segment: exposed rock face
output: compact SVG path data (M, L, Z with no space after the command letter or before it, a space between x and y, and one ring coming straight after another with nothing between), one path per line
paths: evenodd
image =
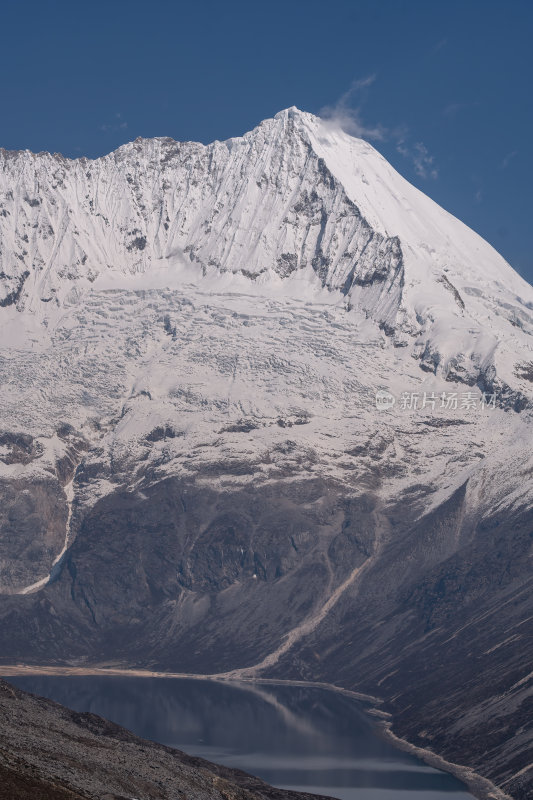
M176 750L141 739L115 724L89 713L83 714L71 711L53 702L24 693L0 680L0 799L5 800L83 800L123 800L134 797L140 800L174 800L177 796L197 800L311 800L315 795L277 789L241 771L219 766Z
M67 513L64 493L57 481L42 479L29 480L24 478L20 480L0 480L0 491L2 499L0 510L0 529L2 533L0 541L0 591L8 594L20 590L34 582L34 574L46 574L50 571L55 557L64 544Z
M533 292L490 247L403 181L369 146L291 109L239 139L207 146L163 140L138 141L97 162L65 160L51 155L4 154L0 219L3 298L14 298L0 307L1 356L0 515L0 660L77 664L104 662L206 673L236 671L321 678L380 695L395 713L397 730L485 773L523 799L531 788L530 735L524 728L530 691L532 594L527 591L533 515L532 411ZM376 408L376 390L386 404Z
M0 468L4 464L4 477L0 477L0 495L2 502L0 509L0 593L5 594L25 593L40 586L43 578L51 574L65 551L69 540L74 472L88 444L67 425L61 425L52 439L53 463L41 464L45 448L39 440L28 434L6 432L0 435Z

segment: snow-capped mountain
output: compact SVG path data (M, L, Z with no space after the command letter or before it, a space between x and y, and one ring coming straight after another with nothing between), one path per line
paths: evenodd
M29 311L38 318L54 318L54 307L63 308L102 280L144 274L147 278L163 271L174 281L185 264L198 266L206 277L230 272L264 283L306 273L308 279L344 296L347 304L378 321L403 344L414 338L423 367L446 374L457 369L471 381L496 360L504 379L513 378L508 359L516 356L522 341L517 331L532 332L533 291L487 243L405 181L368 143L351 137L319 119L293 108L282 112L243 137L206 146L163 139L137 140L102 159L69 161L57 155L1 152L0 214L2 303Z
M291 107L240 138L206 145L161 139L138 140L99 160L69 160L57 155L0 151L0 410L0 587L4 595L1 631L2 661L117 662L184 671L291 675L333 680L377 694L389 702L402 733L476 768L519 794L528 741L516 708L528 687L530 650L524 645L529 554L532 511L533 291L487 243L403 179L368 143L349 136L331 123ZM473 725L496 742L490 755L476 752L471 743ZM496 707L507 728L494 726Z

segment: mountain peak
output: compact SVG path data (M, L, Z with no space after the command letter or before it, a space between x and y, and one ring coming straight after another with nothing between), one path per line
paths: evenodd
M467 381L498 360L508 382L514 378L504 342L523 341L526 348L533 330L533 291L487 243L410 184L367 142L349 136L341 128L292 106L239 138L207 145L163 139L139 139L95 161L9 156L0 175L0 234L4 243L0 257L0 310L9 307L44 317L102 280L126 281L143 274L145 282L166 280L174 285L185 268L208 286L220 277L248 284L278 286L286 294L306 292L313 286L336 297L336 301L374 320L400 344L412 346L425 369L447 373L461 352Z
M286 118L291 118L302 114L302 112L294 105L281 110L275 114L274 119L278 119L288 117Z
M293 106L286 108L281 110L275 114L274 119L304 119L308 118L319 119L312 114L301 110L297 107L293 105Z

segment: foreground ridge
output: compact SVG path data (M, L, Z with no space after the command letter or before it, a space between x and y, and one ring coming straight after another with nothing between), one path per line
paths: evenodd
M37 796L51 800L79 800L86 798L119 799L125 795L143 800L161 800L182 795L193 800L238 798L243 800L309 800L316 795L277 789L244 772L214 764L203 759L189 756L183 752L139 738L117 725L93 714L74 712L51 701L28 694L0 680L0 713L2 720L0 759L1 798L24 800Z

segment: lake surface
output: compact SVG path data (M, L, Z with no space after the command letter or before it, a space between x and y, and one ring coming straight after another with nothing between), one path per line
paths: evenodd
M78 711L91 711L124 726L138 735L229 766L241 768L277 786L324 794L344 800L472 800L472 796L457 779L423 764L419 759L395 749L376 734L370 720L356 701L319 688L220 683L192 680L103 676L24 676L7 679L23 689L55 700Z

